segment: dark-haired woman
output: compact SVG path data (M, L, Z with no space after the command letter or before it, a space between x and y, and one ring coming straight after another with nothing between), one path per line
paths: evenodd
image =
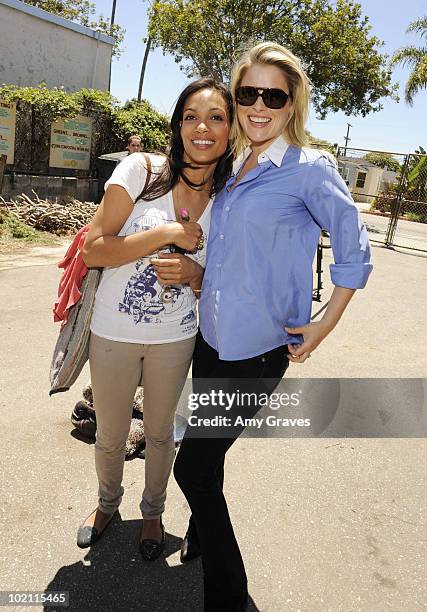
M196 294L201 288L213 195L222 188L231 171L231 158L228 141L233 109L231 95L225 87L211 79L201 79L190 84L179 96L171 121L172 137L169 155L149 155L149 165L145 154L137 153L123 160L106 184L106 193L92 222L84 247L84 259L88 267L104 267L96 298L91 325L90 368L97 422L95 461L99 485L98 506L79 528L76 541L80 547L86 547L98 540L119 506L124 491L122 485L126 441L131 419L134 393L141 379L144 387L144 426L146 441L145 464L145 486L140 507L143 519L140 541L141 555L148 560L154 560L161 554L164 544L164 530L161 518L165 505L166 489L174 457L173 423L176 406L190 366L197 331ZM179 214L180 207L188 208L190 220L182 224ZM171 253L171 244L194 254ZM147 172L152 177L147 187Z

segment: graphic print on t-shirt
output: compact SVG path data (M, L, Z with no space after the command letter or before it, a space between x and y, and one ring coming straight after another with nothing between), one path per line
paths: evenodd
M143 214L136 217L128 219L128 224L124 226L120 233L122 235L128 235L139 232L149 230L163 224L168 222L166 213L162 216L157 210L148 209Z
M147 265L147 258L141 258L135 264L136 272L130 277L126 287L123 300L119 303L118 308L119 312L126 313L131 316L135 325L142 323L154 323L158 324L162 323L162 317L180 309L183 303L184 297L183 288L174 286L167 288L163 295L163 300L160 299L159 285L157 283L157 277L154 268L152 264Z
M105 267L101 279L97 292L91 322L91 330L94 334L111 340L140 343L156 343L172 342L188 337L194 336L197 331L196 304L194 293L188 284L165 287L159 283L150 260L162 253L171 253L171 248L167 245L150 253L141 252L139 260L117 266ZM138 198L118 234L119 237L129 236L148 231L163 225L176 222L176 218L172 193L170 192L149 202ZM126 190L132 200L141 192L145 178L145 171L140 168L143 163L143 154L135 154L125 159L114 171L113 175L107 184L117 184ZM203 250L190 255L204 268L207 238L209 231L211 201L201 219L200 224L205 235L205 246ZM164 160L152 155L153 173L157 173Z
M119 312L126 313L131 316L135 325L142 323L162 323L162 317L173 312L182 306L183 299L181 287L170 287L163 294L163 300L160 299L161 288L157 282L157 277L153 265L149 263L149 257L143 257L135 262L135 273L128 279L123 299L118 306ZM148 230L163 224L167 220L163 215L159 216L158 212L149 209L144 214L131 219L129 224L123 228L123 234L128 235ZM169 252L169 248L159 249L159 252Z
M186 316L182 318L180 325L185 325L192 322L196 321L196 315L194 311L195 310L190 310L190 311Z

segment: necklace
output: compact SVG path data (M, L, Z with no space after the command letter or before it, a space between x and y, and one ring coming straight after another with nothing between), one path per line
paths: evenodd
M181 202L179 192L179 188L182 183L178 183L176 191L178 210L179 214L177 214L175 209L175 215L177 219L182 219L180 214L183 209L181 206ZM199 240L196 249L201 251L204 247L204 237L203 233ZM208 198L202 205L202 212L198 216L198 221L203 214L210 199L210 195L208 193ZM190 214L186 220L189 221L191 220ZM187 207L184 209L188 211Z
M181 215L181 211L185 209L188 213L188 208L181 208L181 202L179 193L179 189L181 182L179 182L175 191L176 200L179 214L177 214L174 200L172 192L172 199L174 206L176 219L187 222L191 220L190 215L184 220ZM170 293L171 286L164 286L160 294L160 300L164 303L168 303L173 301L173 297ZM203 232L202 233L196 247L197 251L203 250L205 242L205 238ZM205 209L210 199L210 195L208 193L208 199L202 204L203 208L202 213L199 215L198 220L202 216ZM180 252L185 253L185 250Z
M180 192L181 186L181 181L180 179L175 190L176 202L175 215L178 221L180 216L179 212L183 206ZM200 209L201 207L201 212L198 216L198 220L202 216L205 209L211 198L209 192L208 192L206 200L201 204ZM196 189L190 188L194 191L206 191L203 189ZM190 220L195 221L193 213L190 217ZM188 209L188 205L184 202L184 206ZM178 210L178 215L177 212L177 208Z

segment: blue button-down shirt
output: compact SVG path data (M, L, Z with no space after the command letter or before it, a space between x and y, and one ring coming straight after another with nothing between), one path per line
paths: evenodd
M364 287L372 269L367 232L346 185L338 173L332 160L321 152L289 145L280 137L258 156L258 166L251 170L230 190L236 178L235 173L216 197L213 206L207 254L207 262L199 307L201 333L208 344L219 352L219 357L224 360L241 360L259 355L284 344L302 342L302 336L289 335L284 328L304 325L310 322L312 295L312 267L321 229L329 231L335 263L330 266L331 279L335 285L355 289ZM233 170L238 171L250 151L246 151Z

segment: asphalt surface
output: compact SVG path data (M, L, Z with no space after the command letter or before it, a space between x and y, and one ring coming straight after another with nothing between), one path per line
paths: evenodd
M393 382L374 382L370 393L378 396L379 404L355 401L353 381L344 381L343 412L336 414L329 428L331 438L240 439L227 454L225 491L247 570L251 597L250 609L271 612L373 612L426 610L425 547L427 536L425 509L427 482L425 464L427 441L419 437L405 438L405 414L413 425L425 414L425 389L417 379L426 376L426 294L427 258L373 247L375 270L366 289L356 294L338 327L302 366L292 365L287 377L303 379L368 378L405 378L397 392ZM19 263L0 261L0 420L2 435L2 483L0 536L1 590L68 591L71 611L106 611L189 612L202 610L201 569L200 560L184 566L179 563L179 548L188 517L187 504L172 477L164 520L167 533L166 556L152 564L143 563L137 549L140 518L138 506L144 480L144 460L126 462L121 516L92 550L81 551L74 543L77 527L96 505L96 484L92 446L75 438L69 418L75 402L81 398L81 389L89 378L86 368L73 390L48 398L48 365L59 328L52 323L52 309L60 273L51 262L59 253L50 251L35 259L28 252ZM322 303L313 305L314 314L326 304L332 288L326 279ZM378 417L369 429L363 422L372 409ZM325 253L325 271L331 254Z
M422 250L427 251L427 224L408 221L400 218L397 223L395 234L393 241L395 245L405 248ZM378 215L369 214L361 212L361 216L367 227L371 239L384 242L386 236L389 223L389 218Z

